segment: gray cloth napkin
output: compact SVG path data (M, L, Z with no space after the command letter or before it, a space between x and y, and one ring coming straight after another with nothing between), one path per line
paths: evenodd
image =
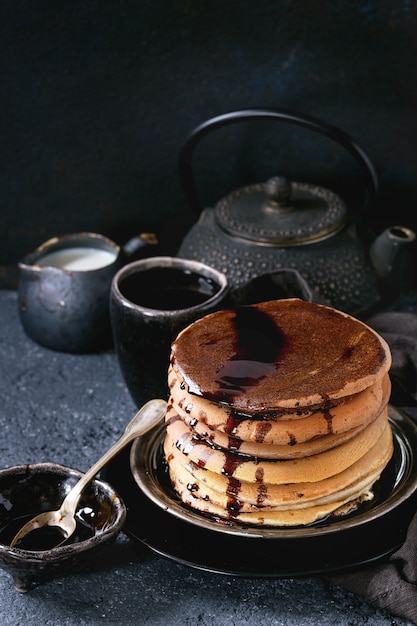
M378 608L388 611L391 615L401 617L417 625L417 512L411 521L405 543L384 562L347 573L331 575L325 579L364 597ZM393 361L390 373L393 389L390 403L404 412L417 423L417 314L404 312L387 312L374 315L365 322L381 334L390 346Z

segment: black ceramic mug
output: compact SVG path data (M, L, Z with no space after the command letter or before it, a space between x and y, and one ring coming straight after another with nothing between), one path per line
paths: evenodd
M228 283L224 274L200 262L171 257L153 257L128 264L115 275L112 282L110 301L110 312L114 345L123 376L132 397L138 406L147 400L159 397L166 399L168 394L167 377L171 343L182 329L197 319L222 308L228 293Z

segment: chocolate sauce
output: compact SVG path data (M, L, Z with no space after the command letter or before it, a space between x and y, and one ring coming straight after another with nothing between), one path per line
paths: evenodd
M232 519L236 518L240 511L242 507L242 505L238 498L239 494L241 490L241 482L237 479L232 476L228 476L227 498L226 509L228 512L229 518Z
M16 547L23 550L38 551L44 551L52 548L63 541L63 536L58 527L48 526L31 531L17 543ZM76 519L76 528L73 534L66 540L65 544L72 544L87 540L95 535L97 531L94 524L94 516L89 507L78 511ZM14 518L8 521L5 525L0 528L0 544L9 545L16 534L23 526L27 522L34 517L34 513Z
M53 526L42 526L44 527L37 528L28 533L16 542L15 547L23 550L38 551L43 551L52 549L62 543L65 539L65 535L59 527Z
M257 495L257 503L259 506L262 505L266 498L267 494L267 487L268 486L263 483L258 486Z
M255 473L255 478L256 482L262 483L264 478L264 471L262 468L258 468Z
M230 518L233 519L237 517L242 507L242 503L235 499L229 499L226 506Z
M239 425L241 421L232 410L229 414L225 427L225 432L227 435L234 436L236 433Z
M287 350L287 343L285 337L277 326L268 315L254 307L247 306L236 309L234 320L234 355L222 365L216 375L215 380L218 390L215 396L209 399L216 401L230 401L235 396L246 392L255 386L279 366L279 361L284 357Z
M271 429L273 425L269 422L259 422L256 424L256 428L255 439L257 443L263 443L264 440L266 436Z
M265 416L257 414L249 415L244 414L231 410L229 414L227 421L224 428L224 432L231 437L235 437L239 426L242 421L250 419L252 421L256 421L255 436L255 441L262 444L266 436L272 427L271 422L265 420L269 416Z
M228 440L228 448L229 450L237 452L240 448L243 442L242 441L242 440L234 438L235 437L229 437Z
M241 488L241 481L234 477L232 476L228 478L227 496L234 498L237 498L240 492Z
M288 445L293 446L297 444L297 440L293 433L288 433L289 439Z
M237 469L241 464L245 462L245 457L241 456L237 454L231 454L224 451L225 459L221 472L224 475L228 477L232 477Z
M324 409L326 410L323 410L323 416L325 419L327 423L327 430L328 434L332 434L333 432L333 416L328 409Z
M169 413L169 416L166 421L166 426L168 426L176 422L181 420L180 415L179 417L178 413L171 413L173 412Z
M206 465L212 453L212 447L207 443L205 450L204 448L202 449L200 458L198 460L198 466L204 468L205 468ZM198 443L206 443L203 439ZM184 454L184 449L183 452Z

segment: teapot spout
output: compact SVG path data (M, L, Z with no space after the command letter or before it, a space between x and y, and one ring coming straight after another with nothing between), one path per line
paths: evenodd
M415 277L414 263L413 259L416 240L416 235L413 230L402 226L391 226L383 231L375 240L371 246L370 251L370 256L372 264L375 270L382 294L386 298L392 298L397 296L409 289L413 285Z

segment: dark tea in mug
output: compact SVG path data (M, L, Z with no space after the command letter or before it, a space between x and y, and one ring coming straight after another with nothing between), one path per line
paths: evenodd
M153 267L144 271L128 275L119 282L119 289L123 296L133 303L143 307L159 310L179 310L199 305L215 295L221 286L211 277L202 275L191 270L174 267Z
M122 374L132 397L138 406L150 399L159 397L164 399L168 398L168 385L167 381L171 344L180 331L194 321L221 308L224 304L228 293L227 279L224 274L200 262L172 257L153 257L128 264L117 273L113 280L111 292L110 305L112 328L115 349Z

